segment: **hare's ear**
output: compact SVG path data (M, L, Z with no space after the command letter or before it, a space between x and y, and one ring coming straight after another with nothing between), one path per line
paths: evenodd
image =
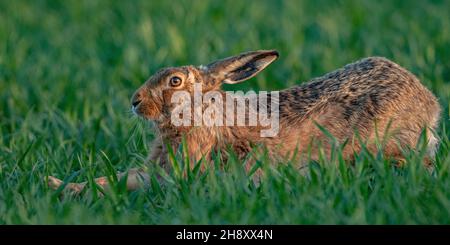
M279 54L276 50L259 50L258 51L254 51L243 53L239 55L231 57L216 61L206 66L206 68L209 74L214 78L219 80L224 83L231 84L238 83L244 81L253 77L265 68L271 63L278 58Z

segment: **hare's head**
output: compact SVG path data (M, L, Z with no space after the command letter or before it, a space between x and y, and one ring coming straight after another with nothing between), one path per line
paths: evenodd
M134 94L131 100L133 112L149 120L159 120L163 118L170 118L171 108L172 110L171 99L172 95L178 91L185 91L194 96L194 83L201 83L203 92L215 90L220 90L222 83L233 84L241 82L253 77L266 67L278 57L278 52L273 50L261 50L257 51L248 52L235 56L216 61L205 66L188 66L164 68L159 71L148 79Z

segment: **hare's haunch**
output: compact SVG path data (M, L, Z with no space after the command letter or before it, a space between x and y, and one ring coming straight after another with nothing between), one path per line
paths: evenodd
M246 53L216 61L206 66L187 66L162 69L147 80L135 93L132 98L132 109L137 115L155 122L157 135L149 161L161 164L170 172L170 167L167 160L168 146L176 150L184 137L191 162L195 162L203 158L208 161L212 152L217 151L226 152L230 147L242 159L258 145L267 148L272 159L299 156L298 165L306 163L301 157L307 151L311 159L318 159L318 144L325 153L329 153L331 149L330 139L323 130L329 131L339 142L347 142L343 150L343 156L349 160L360 150L363 144L374 153L377 149L375 139L387 139L383 149L384 155L397 159L402 159L401 148L406 147L414 148L423 130L427 133L430 158L434 153L438 141L434 135L434 130L439 122L440 107L435 97L414 75L395 63L384 58L376 57L366 58L303 84L279 91L276 107L279 109L277 134L270 137L261 137L261 131L266 128L261 125L226 125L200 126L192 124L175 126L172 122L175 107L172 96L183 90L188 100L195 100L195 84L200 84L202 93L215 92L223 98L227 98L220 86L225 83L232 84L242 82L253 77L278 58L278 52L271 50L261 50ZM130 189L136 188L137 174L147 183L149 177L144 173L134 170L130 179ZM193 103L188 109L203 112L206 105ZM253 117L246 111L245 122ZM231 116L225 114L224 121Z

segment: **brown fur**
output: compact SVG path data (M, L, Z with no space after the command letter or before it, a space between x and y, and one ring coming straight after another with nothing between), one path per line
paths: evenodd
M355 131L359 133L360 138L372 151L376 151L375 139L388 138L384 150L386 155L401 159L400 147L414 147L424 126L435 130L439 118L440 108L435 97L419 81L414 75L398 65L384 58L370 57L351 64L301 85L280 91L280 134L275 138L260 138L260 127L190 127L176 128L170 125L170 95L174 90L167 86L167 77L180 72L188 79L180 89L192 92L192 80L202 83L209 90L217 90L222 92L216 74L212 74L207 70L191 66L164 69L149 79L134 95L132 101L142 100L138 110L140 115L157 122L157 129L161 138L156 144L156 149L163 149L161 154L152 154L149 160L158 160L162 163L166 163L165 145L160 143L165 141L175 148L179 145L182 135L186 136L189 155L198 160L202 157L208 158L211 151L220 149L223 151L229 144L241 158L249 153L254 145L263 144L273 155L290 156L296 152L304 153L312 141L314 146L321 144L326 152L331 151L328 139L315 123L320 124L341 142L349 141L343 152L345 157L349 159L361 149L360 140L356 139ZM312 159L317 159L316 147L312 147ZM163 111L156 119L153 111ZM151 101L164 101L156 107ZM168 95L155 99L154 94ZM215 63L217 71L221 66ZM428 137L434 137L430 131Z
M319 143L326 154L330 153L331 145L329 140L316 124L322 125L328 131L340 142L349 141L343 150L344 158L351 160L355 152L361 151L361 141L373 152L377 150L375 139L386 139L383 153L387 156L398 159L402 159L401 148L406 147L414 148L424 127L427 131L431 156L438 141L432 131L438 126L440 107L434 95L412 74L392 61L378 57L369 57L347 65L342 68L297 86L280 91L279 101L280 115L280 131L276 137L266 138L260 137L261 126L246 127L228 126L175 127L171 124L170 117L173 106L170 102L171 95L178 90L184 90L193 93L193 82L202 83L204 91L218 91L223 94L221 87L222 83L237 83L253 77L278 57L278 52L261 50L245 53L214 62L207 66L187 66L163 69L151 77L135 93L131 100L137 114L156 123L157 136L148 161L161 163L170 172L167 156L167 145L176 149L185 136L189 155L194 162L202 158L209 159L211 152L218 150L225 151L230 145L240 159L250 153L255 145L262 145L268 149L273 159L290 157L294 154L301 156L310 146L312 159L318 159L318 147ZM182 78L183 82L179 87L172 88L169 81L174 75ZM305 162L298 160L300 166ZM148 180L148 176L144 176L144 180ZM138 186L133 182L130 186Z

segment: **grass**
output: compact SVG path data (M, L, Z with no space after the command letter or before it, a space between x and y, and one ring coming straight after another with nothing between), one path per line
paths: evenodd
M450 142L449 138L450 66L450 36L449 1L308 1L182 1L171 3L164 1L0 1L0 224L249 224L450 224ZM110 169L121 171L140 165L148 152L148 144L153 138L153 131L132 117L129 111L131 94L159 67L189 64L200 64L248 50L278 48L281 58L260 75L246 83L225 88L231 90L271 90L284 88L323 74L363 57L375 55L388 57L413 72L438 96L443 109L441 125L438 131L441 141L436 160L436 172L427 174L420 162L421 151L406 151L407 163L404 168L396 168L381 156L361 151L353 168L345 167L337 152L333 157L311 164L309 175L304 177L288 164L271 166L263 156L260 163L266 174L261 186L256 187L242 169L242 162L231 159L224 170L215 169L181 178L174 173L167 176L166 186L153 185L151 189L128 193L121 191L120 184L106 197L98 198L91 191L81 197L59 200L56 193L45 186L44 178L49 175L81 181L110 173Z

